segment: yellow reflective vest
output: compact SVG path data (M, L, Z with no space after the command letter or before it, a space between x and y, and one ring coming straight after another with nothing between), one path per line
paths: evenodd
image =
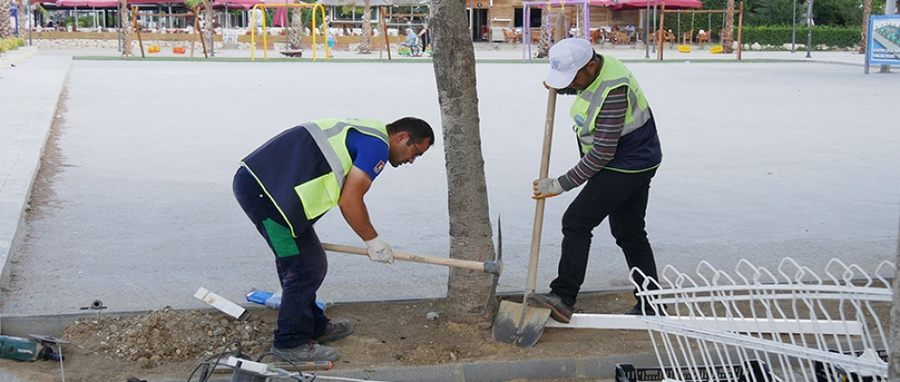
M388 145L388 134L384 123L373 120L347 119L320 119L289 129L275 137L242 160L241 165L249 171L260 185L287 223L293 236L297 237L295 226L304 221L313 221L338 204L344 181L352 166L352 160L346 144L347 135L350 129L378 138Z
M585 89L579 92L570 110L570 115L575 122L574 129L577 135L581 154L586 154L592 149L595 130L595 123L604 102L611 91L622 86L627 86L627 96L628 104L624 124L615 158L604 168L625 172L638 172L657 167L662 158L652 114L645 96L633 74L617 58L606 55L603 59L603 63L598 77Z

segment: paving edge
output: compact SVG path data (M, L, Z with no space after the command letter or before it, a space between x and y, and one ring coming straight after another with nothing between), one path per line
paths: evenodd
M38 49L37 47L33 46L27 46L27 45L3 54L0 58L0 68L7 68L33 56Z
M31 333L57 336L62 337L65 328L77 320L82 318L115 316L128 317L143 314L161 308L136 311L112 311L104 310L99 312L95 311L84 311L68 313L42 314L20 314L6 315L0 314L0 333L18 336L25 336ZM337 305L381 302L386 303L421 303L442 298L416 298L412 299L381 300L377 301L366 300L362 301L341 301L336 303ZM632 290L621 287L612 287L582 290L580 295L630 292ZM510 291L508 292L497 292L496 296L500 299L522 297L523 291ZM244 303L239 303L251 313L270 309L256 304ZM179 311L216 312L214 308L206 306L201 308L181 308L172 310Z
M26 170L31 171L25 194L18 212L18 219L11 237L9 239L7 248L1 241L6 238L0 238L0 280L6 280L8 277L10 259L17 249L19 245L24 232L26 210L30 202L32 189L43 159L43 154L60 106L64 101L67 84L73 60L69 59L64 71L61 81L55 93L54 104L48 119L37 119L37 121L47 121L46 126L42 127L40 143L39 147L37 147L38 153L33 163L27 165L32 166ZM24 53L19 55L19 62L32 56L37 48L28 47L17 49L18 50L26 49L31 52Z
M333 370L308 374L364 380L401 382L407 381L426 382L487 382L541 380L585 378L610 379L614 378L616 364L625 363L644 366L655 365L657 361L655 355L646 353L636 353L634 354L619 354L597 357L536 359L513 361L486 361L418 366L375 367L359 369ZM230 375L216 376L210 382L230 382ZM161 381L168 382L182 381L179 379L167 379ZM272 381L281 381L284 379L276 379ZM535 347L541 347L539 342Z
M541 379L586 378L613 378L616 363L629 363L639 365L656 365L656 359L653 354L641 353L633 354L619 354L597 357L536 359L509 361L482 361L433 365L409 366L376 366L365 368L333 370L314 373L324 376L331 376L361 380L441 382L478 382ZM45 334L60 336L66 326L77 319L95 316L128 316L146 313L146 311L134 312L86 313L79 313L33 316L10 316L0 317L4 334L24 336L30 333ZM230 382L230 375L226 374L210 379L215 382ZM184 378L161 379L162 382L184 381ZM251 310L264 310L267 308L251 308ZM215 311L212 309L200 309L206 311ZM536 346L540 349L540 341Z

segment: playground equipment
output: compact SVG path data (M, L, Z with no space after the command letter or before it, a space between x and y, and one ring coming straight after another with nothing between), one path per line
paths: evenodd
M659 30L664 30L665 18L666 13L673 13L677 15L677 24L680 34L680 14L685 13L692 13L691 28L690 32L693 38L694 24L694 15L698 13L703 14L709 14L709 26L710 30L706 32L707 36L706 39L709 39L708 35L712 33L711 22L711 15L715 13L727 13L726 9L716 10L666 10L665 2L661 6L659 25ZM742 58L742 25L744 5L741 1L738 8L738 34L737 41L738 45L736 58L740 61ZM657 41L657 61L663 61L663 40L658 38ZM724 24L724 16L723 18L723 26Z
M316 29L318 25L316 11L318 10L322 20L321 27L322 35L325 39L324 47L326 59L330 59L331 56L330 49L327 39L328 34L324 7L318 3L269 4L268 4L256 4L252 9L261 11L265 14L265 9L272 8L312 8L311 24L312 38L313 61L317 61L317 40ZM264 59L268 60L268 50L266 24L266 17L262 17L262 24ZM256 39L256 26L251 24L251 61L255 61Z
M200 28L198 19L195 12L198 10L193 10L189 13L169 14L162 14L144 15L146 16L162 18L163 17L192 17L194 21L193 26L196 37L196 40L200 40L204 55L208 59L208 54L203 33ZM131 8L131 13L132 31L137 35L142 58L146 58L141 33L141 27L138 18L138 7L133 5ZM173 47L173 54L185 54L185 48L183 47ZM157 45L151 45L149 48L149 53L159 53L161 48ZM191 57L193 57L193 50L195 41L191 41Z
M581 26L582 37L590 41L590 14L589 7L591 0L547 0L545 1L527 1L523 2L524 13L523 18L523 30L522 34L523 50L523 60L531 60L532 56L531 48L532 46L532 41L530 21L531 15L531 7L537 7L544 6L548 17L550 8L554 6L558 6L564 10L565 4L582 5L583 24ZM544 27L547 28L550 26L548 21Z

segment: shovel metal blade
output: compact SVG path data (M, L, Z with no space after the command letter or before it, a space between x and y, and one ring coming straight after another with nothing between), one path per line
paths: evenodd
M550 316L550 310L542 307L527 306L527 304L503 300L500 305L492 327L492 336L495 341L505 343L514 343L521 347L532 347L539 339ZM523 309L526 311L523 320Z

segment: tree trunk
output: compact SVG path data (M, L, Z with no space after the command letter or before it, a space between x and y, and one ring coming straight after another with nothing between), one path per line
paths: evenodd
M555 23L553 38L553 43L557 42L567 37L568 31L565 12L561 10L556 14Z
M215 54L214 43L215 28L214 11L212 5L212 0L207 0L204 6L204 12L206 21L204 31L204 35L206 39L207 43L206 44L209 56L214 58Z
M7 0L0 0L0 39L12 37L11 28L12 26L10 22L11 8L11 3Z
M364 16L362 27L362 34L359 47L358 48L358 52L362 54L367 54L371 53L372 39L371 8L370 0L365 0L364 5Z
M119 36L122 46L122 55L127 57L132 55L131 44L131 30L132 28L130 20L130 11L125 0L118 0L119 8Z
M457 0L433 0L431 4L434 13L430 27L433 33L433 62L440 104L448 187L450 258L478 261L487 261L493 258L494 251L481 146L476 85L474 50L468 27L464 2ZM480 272L451 268L449 278L448 296L450 303L449 316L452 321L469 323L488 320L493 312L494 302L488 300L492 294L492 276Z
M298 50L302 49L301 43L303 32L302 8L292 8L290 18L291 16L290 25L287 35L288 48L291 50ZM295 0L294 3L300 3L300 0Z
M900 280L900 235L898 235L897 253L895 257L895 264L897 271L892 282L893 295L890 316L890 338L889 345L890 351L888 363L889 369L889 381L900 381L900 282L897 281Z
M18 11L17 16L18 34L20 37L25 36L26 24L28 21L28 17L27 0L16 0Z
M872 0L863 0L863 15L860 44L859 53L864 55L866 52L866 47L868 36L867 37L868 29L868 24L869 18L871 14L872 8Z
M723 49L724 53L733 53L733 29L735 4L735 0L728 0L726 8L726 16L724 28L722 36L722 41Z
M543 26L541 29L541 34L538 48L538 52L536 54L536 58L543 58L548 56L551 43L551 29L550 14L548 10Z

